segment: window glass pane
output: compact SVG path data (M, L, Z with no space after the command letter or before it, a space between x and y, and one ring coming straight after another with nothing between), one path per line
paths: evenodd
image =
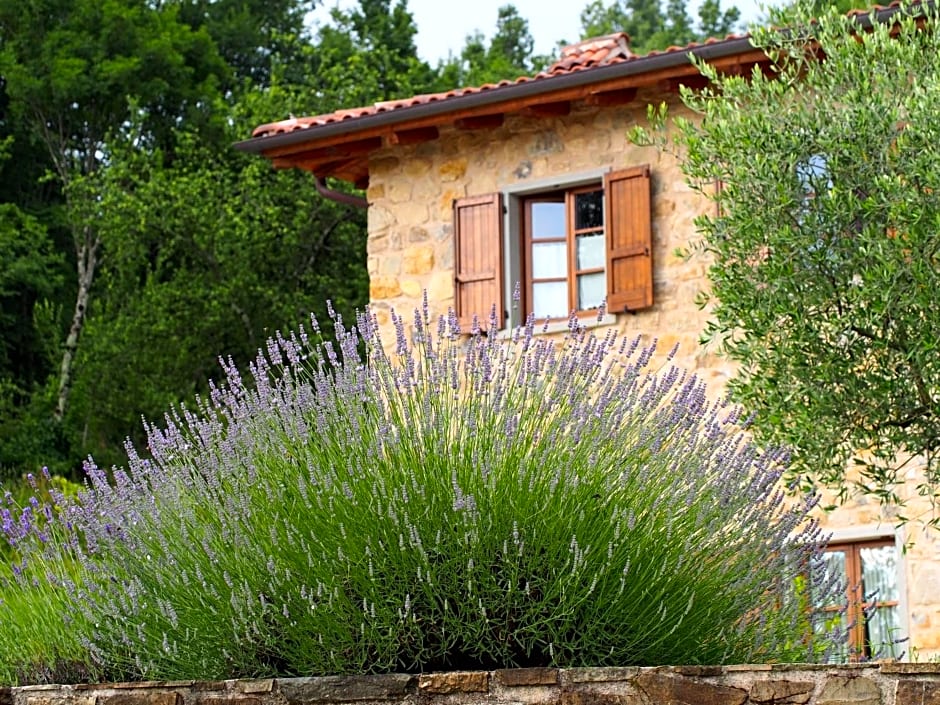
M606 274L603 272L598 273L578 276L578 306L579 310L583 310L597 308L606 297Z
M551 242L549 243L537 243L532 245L532 278L567 278L567 242Z
M864 600L878 602L898 600L896 550L893 545L868 548L860 548Z
M603 189L599 190L575 195L575 229L580 230L582 229L603 227Z
M605 238L603 232L600 233L587 235L579 235L576 240L577 252L577 269L583 269L605 267Z
M866 655L872 658L880 658L897 657L903 649L903 644L894 643L903 638L900 629L899 610L897 606L878 608L868 615L865 627Z
M531 206L531 217L532 239L540 239L562 237L566 236L565 207L563 202L533 202Z
M566 282L546 282L533 284L533 312L537 319L552 318L565 318L569 315L568 304L568 286Z
M825 574L820 584L811 586L814 607L818 608L838 604L833 598L837 596L833 591L834 582L838 584L834 588L844 590L847 584L846 563L846 554L841 551L827 551L822 556ZM839 593L838 597L842 597L845 593Z

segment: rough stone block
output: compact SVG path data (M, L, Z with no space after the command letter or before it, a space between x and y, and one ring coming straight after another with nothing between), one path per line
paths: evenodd
M414 691L417 680L416 676L401 674L376 676L334 676L307 678L277 679L277 689L286 699L288 703L341 702L368 700L391 700L402 699L410 692Z
M387 155L389 156L375 157L371 158L369 164L370 172L378 175L384 172L389 172L397 170L400 165L400 159L396 156Z
M422 245L409 248L405 251L402 261L402 268L405 274L425 274L431 272L434 266L434 257L433 248L428 245Z
M749 696L752 703L763 705L804 705L809 702L815 687L814 683L809 681L779 680L756 681L751 687Z
M268 693L273 691L274 687L274 679L256 679L254 680L237 680L233 685L233 689L239 693Z
M379 258L379 263L378 272L379 276L385 275L394 276L398 275L401 271L402 264L402 260L400 256L395 254L387 254Z
M462 178L466 174L468 163L467 158L462 157L443 162L438 169L440 180L444 182L452 182Z
M260 695L248 695L244 693L203 693L203 694L187 700L185 705L264 705L264 698Z
M401 294L401 289L398 281L396 277L387 275L378 275L370 278L370 300L376 300L393 298Z
M747 692L739 688L714 684L688 677L656 673L643 673L632 680L634 686L645 695L650 705L668 704L673 705L742 705L747 699Z
M429 234L426 228L418 226L410 227L408 238L409 242L423 242L429 240Z
M639 697L631 693L618 693L604 692L588 688L565 689L561 694L559 705L644 705Z
M563 670L563 677L567 680L572 683L608 682L619 681L626 681L636 676L639 672L639 667L594 667L590 668L575 668Z
M430 300L436 302L441 302L454 296L454 275L452 271L439 271L432 274L430 280L428 287L428 295Z
M192 698L188 699L186 705L263 705L264 699L259 695L252 695L237 693L228 693L224 694L202 694Z
M385 185L380 183L373 185L371 183L367 190L366 197L370 204L374 203L379 200L385 198Z
M708 677L721 676L724 671L722 666L675 666L670 670L676 674L685 676L702 677ZM672 344L667 348L662 348L666 350L671 350ZM680 340L676 339L673 345L678 344Z
M495 672L497 680L503 685L511 687L522 686L553 685L559 683L559 673L558 669L550 668L520 668L518 669L508 669L498 670Z
M901 680L897 685L895 701L897 705L940 705L940 682L933 680L928 681L914 680Z
M419 281L412 279L404 279L399 282L402 291L404 295L414 298L419 298L422 294L422 286Z
M13 705L14 701L12 689L8 687L0 688L0 705Z
M881 705L882 701L880 691L877 684L871 679L864 677L855 677L833 676L827 679L817 701L817 705Z
M880 664L880 670L882 673L899 674L925 674L940 675L940 663L920 663L898 662L885 662Z
M179 693L175 692L133 691L128 688L128 691L116 694L100 695L95 699L96 705L182 705L183 699Z
M431 694L441 694L477 692L488 692L489 673L480 671L478 672L453 672L428 674L420 676L418 683L419 692Z
M70 697L62 693L58 694L27 695L25 699L26 705L95 705L95 699L92 695L79 698Z

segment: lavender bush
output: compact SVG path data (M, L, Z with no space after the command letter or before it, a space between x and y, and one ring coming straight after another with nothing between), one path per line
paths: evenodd
M426 307L409 322L396 318L397 341L387 354L368 313L349 329L335 320L337 344L321 343L318 328L271 340L244 381L231 363L225 365L227 380L194 410L181 410L150 429L147 458L130 448L127 468L106 473L88 462L88 489L76 500L44 513L66 540L42 540L42 522L12 519L3 529L19 543L17 571L4 577L3 599L46 601L53 624L23 623L51 643L23 649L0 604L0 678L44 680L69 672L77 677L162 679L357 673L546 665L713 663L818 659L828 642L813 633L805 601L786 597L792 586L821 573L818 528L807 518L814 499L785 503L778 481L786 458L750 444L734 408L707 402L703 382L674 367L650 371L653 350L612 334L597 339L573 325L562 343L535 335L532 323L502 341L494 330L459 336L454 320L430 321ZM53 640L66 622L69 636L62 644Z

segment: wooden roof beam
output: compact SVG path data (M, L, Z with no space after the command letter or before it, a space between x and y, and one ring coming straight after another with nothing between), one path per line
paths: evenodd
M602 107L608 107L622 105L630 103L635 100L637 93L636 86L630 88L618 89L592 93L585 98L585 101L588 105Z
M490 129L502 126L504 121L504 113L496 113L494 114L488 114L462 117L455 120L454 123L457 129L464 130Z
M570 113L571 103L566 100L560 101L535 104L523 109L524 114L536 117L556 117L565 116Z
M435 140L439 138L439 129L435 126L427 126L412 129L396 130L391 133L388 137L388 141L390 145L413 145Z
M278 162L282 159L294 162L304 161L313 162L342 158L367 154L383 146L383 140L379 135L350 142L310 149L295 151L284 151L278 154L276 158L272 160L275 166L279 166Z

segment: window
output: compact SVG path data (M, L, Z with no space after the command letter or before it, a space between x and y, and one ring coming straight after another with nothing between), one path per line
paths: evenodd
M821 629L835 621L848 633L845 651L836 657L843 661L859 661L874 658L899 657L904 648L898 641L902 636L897 548L893 537L856 542L830 544L824 556L827 577L834 577L845 589L845 593L836 599L814 600L813 609L824 618L817 621Z
M522 315L534 313L538 319L567 319L571 311L595 312L604 299L610 313L638 310L652 305L652 277L649 167L643 166L578 180L569 186L530 187L520 190L459 199L454 202L456 308L462 330L469 331L475 315L484 328L495 303L499 327L518 322L511 315L511 291L518 280L522 289Z
M539 318L567 318L570 312L596 310L607 297L604 216L604 189L598 184L547 196L536 196L523 200L523 231L522 260L525 272L525 285L523 289L523 307Z

